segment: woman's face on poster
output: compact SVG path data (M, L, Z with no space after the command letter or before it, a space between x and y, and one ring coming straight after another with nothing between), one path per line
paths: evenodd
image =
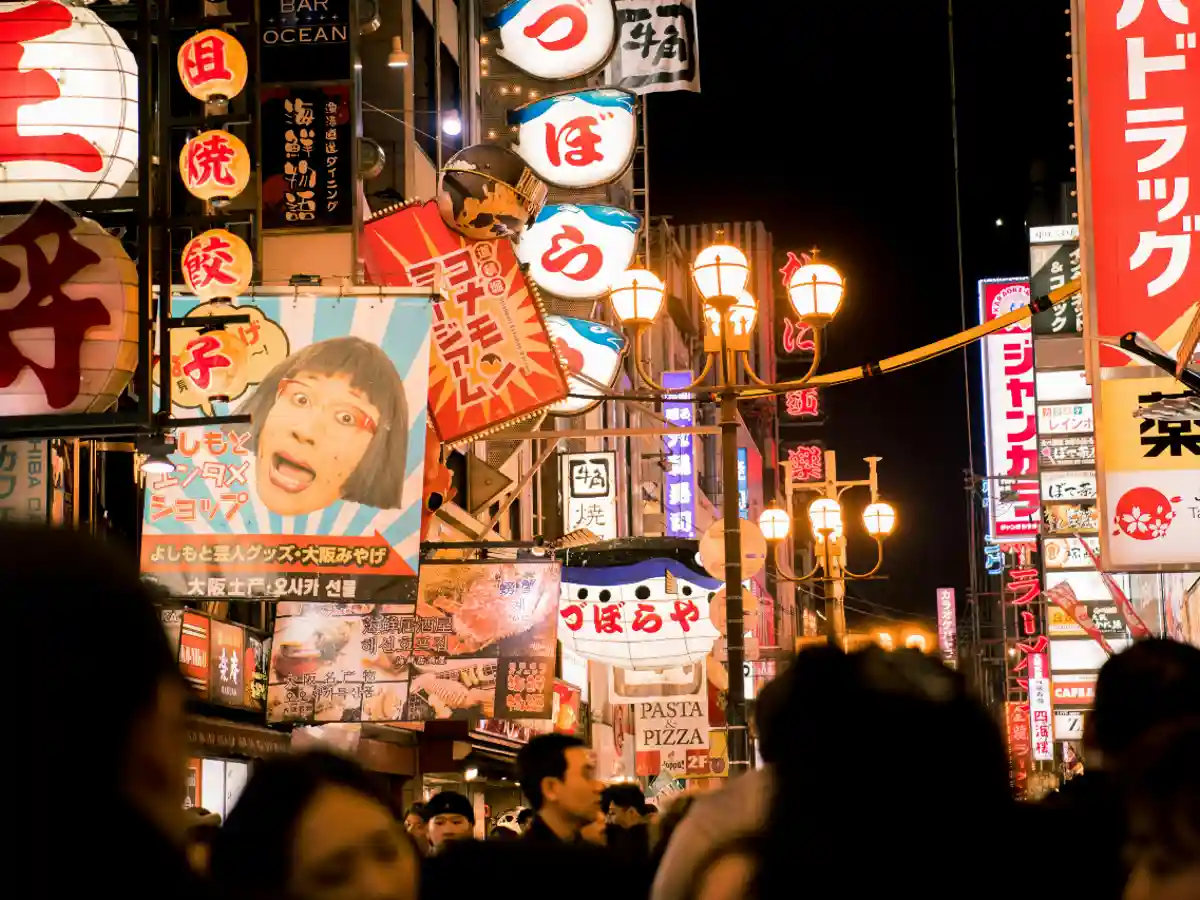
M273 512L283 515L301 515L324 509L342 497L344 486L360 464L380 424L380 411L363 392L353 387L348 376L316 374L302 371L280 382L276 399L260 431L257 444L257 488L260 499Z

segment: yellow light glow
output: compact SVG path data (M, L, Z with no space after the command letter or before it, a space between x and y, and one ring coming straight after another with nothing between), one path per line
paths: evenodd
M198 100L233 99L244 89L248 75L248 62L245 50L235 37L220 29L207 29L191 36L182 45L177 56L177 67L181 83L190 95Z
M840 504L836 500L829 498L819 498L811 503L808 509L809 518L815 533L819 534L828 530L836 534L841 532L843 527Z
M801 318L824 320L831 319L836 313L840 305L844 292L844 283L841 275L834 267L821 263L811 263L801 267L794 272L788 284L789 299L794 309Z
M635 268L627 270L617 277L609 291L609 298L615 315L623 324L650 324L656 319L663 304L665 291L663 283L654 273L644 269Z
M747 260L743 252L734 246L723 244L714 244L700 251L693 262L692 271L694 281L702 297L707 300L717 296L735 296L746 288L749 275L749 268Z
M883 502L877 502L869 505L863 512L863 521L868 534L874 537L884 537L890 534L894 528L896 517L895 511L891 505Z
M784 540L790 531L790 518L786 512L780 509L772 507L764 510L760 516L758 522L760 528L765 538L769 541Z

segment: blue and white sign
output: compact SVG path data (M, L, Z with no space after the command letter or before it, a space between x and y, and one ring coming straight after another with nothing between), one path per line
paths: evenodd
M567 397L549 406L548 411L553 415L572 416L587 412L600 402L607 390L613 386L620 371L622 358L626 350L627 342L623 335L604 324L584 319L554 315L546 317L546 326L556 352L567 367L569 392Z
M508 112L508 123L517 127L518 140L513 148L542 180L554 186L567 189L582 189L608 184L623 174L632 162L636 147L637 129L634 94L624 90L605 88L571 91L550 95Z
M667 467L665 482L665 534L670 537L695 538L695 461L694 434L665 434L664 439ZM695 423L695 409L691 393L670 394L663 404L663 415L671 424L682 427L692 427ZM689 385L694 377L690 371L663 372L663 386L669 389L681 388Z
M738 513L740 518L749 519L748 469L748 449L740 446L737 450L737 476L738 498Z
M526 228L515 248L518 259L529 268L529 273L539 287L550 294L569 299L595 299L604 296L618 276L630 266L636 251L641 219L635 214L616 207L601 205L547 204L538 214L533 224Z
M486 28L498 30L501 44L496 53L533 77L546 80L567 80L587 75L607 63L615 48L617 37L616 12L613 0L512 0L485 22Z

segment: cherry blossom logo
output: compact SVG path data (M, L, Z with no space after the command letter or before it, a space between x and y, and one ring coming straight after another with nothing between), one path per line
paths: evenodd
M1127 491L1120 499L1114 514L1114 535L1123 534L1138 540L1145 541L1164 538L1176 514L1171 504L1181 502L1181 497L1168 498L1156 489L1142 486Z

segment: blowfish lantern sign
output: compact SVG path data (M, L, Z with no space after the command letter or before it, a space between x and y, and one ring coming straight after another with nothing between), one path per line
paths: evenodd
M617 41L616 12L613 0L512 0L484 24L490 29L498 29L502 44L497 52L502 57L533 77L546 80L565 80L584 76L604 65L612 55Z
M53 0L38 0L32 3L0 3L0 202L101 199L113 197L130 176L138 159L137 63L120 36L88 8L66 6Z
M703 662L720 634L710 620L709 603L722 582L699 573L672 559L653 559L626 566L564 568L559 613L559 636L564 648L587 658L626 669L659 669Z
M639 216L619 208L601 205L549 204L542 209L531 226L526 228L516 248L518 259L529 267L529 273L540 288L556 296L571 299L594 299L604 296L619 274L628 269L634 257L641 220Z
M603 399L604 389L612 387L620 370L621 361L627 346L625 338L618 332L604 324L579 318L551 315L546 318L546 326L557 354L567 367L569 396L551 405L548 410L552 415L569 416L581 414L591 409Z
M247 82L248 64L246 52L236 38L222 30L210 29L188 37L180 49L177 61L179 76L184 87L191 96L201 101L226 101L235 97L241 92Z
M209 130L187 141L180 154L179 169L186 188L194 197L211 202L214 207L226 206L246 188L250 175L250 159L248 151L243 142L233 134L222 130Z
M186 285L203 302L219 298L231 299L240 295L249 287L253 272L253 260L249 246L238 236L224 229L211 229L189 240L181 255L181 267Z
M509 124L517 127L518 141L514 148L540 178L552 185L566 189L583 189L607 184L619 177L631 164L636 146L637 129L633 93L617 89L587 89L554 94L534 101L509 112Z

